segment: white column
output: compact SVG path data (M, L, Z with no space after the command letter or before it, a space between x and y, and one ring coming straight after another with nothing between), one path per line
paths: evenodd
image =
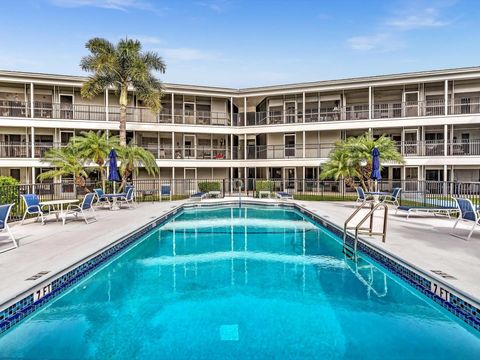
M32 83L30 83L30 117L33 118L34 116L34 84Z
M172 150L171 148L172 154L172 159L175 159L175 134L172 130L171 136L172 134Z
M244 126L247 126L247 97L244 97Z
M36 183L35 174L35 167L32 167L31 170L31 183L34 184Z
M448 144L448 126L446 123L444 126L444 156L447 156Z
M305 158L306 156L306 146L305 142L306 140L306 134L304 130L302 133L303 137L302 152L302 157Z
M368 91L368 103L369 101L368 107L369 105L368 114L368 118L371 119L372 119L372 99L373 101L372 92L372 88L373 87L369 86Z
M234 159L233 154L234 150L233 143L233 134L230 134L230 160L233 160Z
M35 158L35 128L33 127L31 127L31 158Z
M229 125L233 126L233 97L230 97L230 122L231 124Z
M105 117L106 121L109 121L109 94L108 87L105 91Z
M247 134L244 134L244 158L246 161L247 157Z
M172 123L176 122L174 120L174 94L172 91L171 98L171 111Z
M305 110L306 112L306 103L305 105L306 97L305 92L303 92L302 96L303 100L302 98L303 107L302 111L303 117L303 123L305 123L306 117Z
M172 185L171 189L172 195L175 195L175 187L176 189L175 182L175 167L172 167Z
M445 80L444 93L444 115L448 115L448 80Z

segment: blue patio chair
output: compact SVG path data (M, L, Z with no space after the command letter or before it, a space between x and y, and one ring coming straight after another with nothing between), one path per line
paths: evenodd
M367 200L367 196L364 191L362 187L360 186L358 186L355 188L357 193L357 198L356 202L362 202L366 200Z
M398 207L399 205L398 199L400 195L402 188L396 187L396 189L395 187L390 195L385 195L382 201L385 203L388 203L394 205Z
M0 230L1 232L6 231L13 243L13 246L10 247L5 249L1 249L0 252L4 252L15 248L19 246L11 231L9 228L8 223L8 218L11 210L14 204L7 204L3 205L0 205Z
M135 206L135 202L134 197L135 189L133 186L129 185L128 184L125 188L126 192L125 195L122 196L117 199L117 203L119 206L120 208L121 204L127 204L130 209L133 206Z
M451 235L455 236L468 241L470 238L474 230L476 225L480 225L479 222L479 218L476 207L473 204L470 199L460 198L454 198L459 210L459 215L453 227ZM463 237L458 235L454 233L457 226L459 222L464 222L472 224L472 227L467 237Z
M37 221L39 217L40 218L43 226L45 224L44 220L44 216L45 214L42 209L40 205L40 200L37 194L25 194L21 196L23 200L26 208L21 224L23 225L25 219L27 215L28 214L33 215L37 215Z
M170 201L172 200L172 196L171 187L170 185L161 185L160 192L160 199L161 201L164 196L168 196Z
M89 224L89 222L86 213L88 211L90 211L92 215L91 217L96 221L96 218L94 209L93 204L96 194L97 193L87 193L84 197L82 202L80 205L74 204L69 205L67 209L66 215L74 214L76 219L80 213L86 223ZM63 224L65 224L66 216L63 219Z
M108 205L106 206L110 207L110 200L106 197L104 192L103 189L99 188L93 189L97 199L96 204L96 205L101 206Z

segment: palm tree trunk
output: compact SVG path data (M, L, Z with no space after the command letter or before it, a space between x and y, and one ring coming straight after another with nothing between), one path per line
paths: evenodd
M126 128L128 97L128 89L126 85L121 87L119 103L120 104L120 108L119 135L120 146L126 146Z
M86 185L86 179L84 177L80 176L76 176L75 178L75 182L77 186L81 187L83 189L87 192L90 192Z

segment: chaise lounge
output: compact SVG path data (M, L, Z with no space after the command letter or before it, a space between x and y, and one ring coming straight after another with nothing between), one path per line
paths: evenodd
M293 199L293 196L290 194L286 192L276 192L276 197L279 199Z

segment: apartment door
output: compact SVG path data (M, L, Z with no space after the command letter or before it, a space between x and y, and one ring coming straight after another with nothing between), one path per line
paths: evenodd
M403 146L403 154L406 156L412 156L418 155L418 129L406 129L404 130L403 139L404 139Z
M196 136L194 135L184 135L183 141L184 143L183 144L184 158L195 158L196 156L196 146L195 148L196 140Z
M256 159L256 140L254 139L247 139L247 159Z
M402 187L401 184L401 168L399 167L393 167L392 170L392 187Z
M295 134L285 134L284 137L284 155L286 158L295 157Z
M418 179L419 171L418 167L406 167L405 170L405 191L418 191Z
M295 119L297 110L296 102L294 101L288 101L290 102L285 102L285 122L288 123L295 123Z
M296 189L295 188L296 170L296 168L286 168L284 169L285 179L285 189L292 190Z
M65 119L73 119L73 95L69 94L60 94L60 118Z
M11 168L10 171L10 177L11 177L19 181L21 181L21 170L18 168Z
M419 93L418 91L414 91L412 92L406 92L404 93L405 115L407 117L414 117L419 116Z
M195 103L186 102L183 104L184 122L184 123L189 124L195 124Z

